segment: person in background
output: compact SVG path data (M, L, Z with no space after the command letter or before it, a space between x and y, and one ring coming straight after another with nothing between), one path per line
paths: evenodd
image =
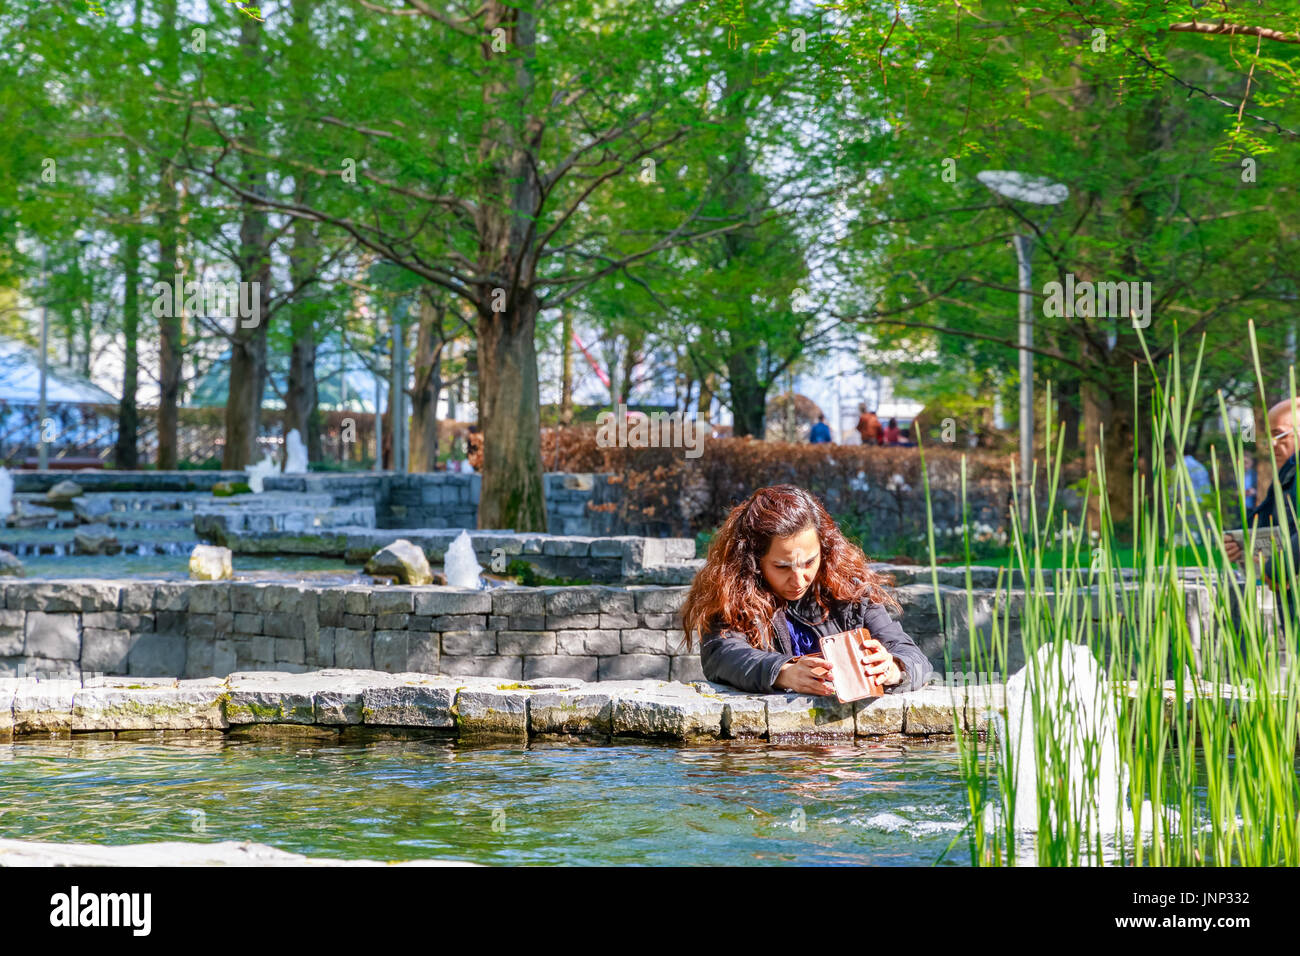
M483 436L478 424L471 424L468 429L468 433L466 438L467 450L466 458L470 466L477 472L482 472L483 450Z
M899 447L915 447L915 443L911 439L910 428L904 428L900 430L900 434Z
M809 439L810 443L832 443L832 437L829 427L825 422L824 415L819 415L818 422L814 424L810 430L810 434Z
M891 418L883 432L881 439L881 444L888 446L897 446L901 440L896 418Z
M1247 512L1245 531L1248 540L1252 524L1262 528L1278 525L1279 500L1285 506L1288 529L1291 533L1289 543L1293 566L1300 571L1300 519L1297 514L1297 449L1300 445L1297 436L1297 426L1288 400L1273 405L1268 412L1269 431L1273 454L1278 464L1278 472L1261 501ZM1292 592L1288 596L1292 626L1300 622L1300 594L1296 593L1296 582L1285 580L1287 571L1283 552L1287 545L1280 542L1277 567L1273 556L1260 553L1254 555L1262 579L1277 595L1284 587ZM1231 538L1224 538L1226 556L1233 564L1245 564L1244 548ZM1284 623L1288 614L1279 612Z
M879 445L881 426L876 414L867 410L865 403L859 403L860 416L856 428L861 437L863 445Z

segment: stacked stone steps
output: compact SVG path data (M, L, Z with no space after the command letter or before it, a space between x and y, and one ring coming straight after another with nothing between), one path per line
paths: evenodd
M196 505L193 522L195 533L202 539L228 547L240 553L305 553L330 554L331 550L320 550L312 541L303 542L303 536L319 535L327 542L336 541L340 530L374 528L375 510L373 505L356 505L336 506L331 495L322 493L279 491L265 491L260 493L208 499ZM268 542L274 543L274 547L263 546Z

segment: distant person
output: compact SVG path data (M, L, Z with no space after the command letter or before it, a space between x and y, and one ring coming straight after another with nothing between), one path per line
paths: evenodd
M1214 490L1208 469L1189 454L1184 454L1184 464L1187 469L1194 490L1198 495Z
M1274 456L1278 463L1278 472L1261 502L1247 512L1246 537L1251 527L1256 525L1261 529L1278 525L1279 500L1285 503L1293 566L1300 570L1300 535L1296 532L1300 524L1297 518L1297 425L1292 416L1289 399L1273 405L1268 414L1270 440ZM1285 565L1275 568L1273 556L1258 555L1257 564L1262 558L1261 577L1275 593L1279 592L1286 572ZM1224 538L1226 556L1233 564L1245 562L1244 548L1231 538ZM1291 581L1285 583L1292 592L1289 598L1293 623L1300 619L1300 595ZM1279 610L1279 616L1285 621L1287 615ZM1277 557L1284 558L1280 549ZM1278 542L1283 549L1287 545Z
M911 439L910 428L904 428L900 430L900 434L899 447L915 447L915 443Z
M891 446L895 446L899 444L900 438L900 434L896 418L891 418L883 432L881 440L881 445Z
M468 427L466 439L467 450L466 459L475 472L481 472L483 459L483 435L478 424L473 424Z
M810 443L832 443L832 438L829 427L825 422L824 415L819 415L818 422L813 425L810 431L809 439Z
M875 445L879 444L881 425L875 413L868 411L864 402L859 404L860 415L856 428L860 435L863 445Z

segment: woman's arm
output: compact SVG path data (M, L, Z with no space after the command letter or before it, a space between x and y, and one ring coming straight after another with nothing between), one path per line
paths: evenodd
M903 679L899 684L886 688L886 693L900 693L918 689L935 675L928 660L915 643L906 633L899 622L893 620L882 605L864 600L862 604L863 614L863 624L874 638L892 655L902 663Z
M739 633L729 631L720 634L704 635L700 652L702 669L707 679L728 684L741 690L753 693L774 693L773 685L783 665L795 657L779 652L768 652L755 648Z

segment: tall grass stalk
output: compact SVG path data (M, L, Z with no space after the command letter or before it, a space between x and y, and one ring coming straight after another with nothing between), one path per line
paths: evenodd
M1193 368L1185 375L1177 345L1161 373L1141 340L1152 384L1150 408L1138 409L1139 368L1134 365L1134 421L1143 412L1152 437L1151 488L1133 448L1131 558L1122 562L1101 447L1095 449L1096 486L1085 491L1084 517L1095 494L1097 527L1074 521L1058 501L1064 433L1055 436L1048 390L1044 474L1035 466L1024 502L1012 464L1011 568L1000 570L992 602L978 607L971 583L965 466L961 473L967 564L964 623L956 619L932 571L936 603L946 635L945 670L975 673L980 684L967 688L968 713L1003 705L996 688L1010 672L1025 667L1026 704L1019 727L1005 727L977 738L957 735L971 818L966 831L972 864L1252 865L1300 865L1300 781L1296 766L1300 678L1286 660L1284 635L1294 633L1293 606L1298 570L1289 547L1272 546L1274 580L1266 591L1252 562L1240 570L1228 563L1223 536L1227 513L1243 528L1247 506L1240 492L1233 503L1219 485L1217 453L1210 460L1214 484L1208 507L1196 491L1184 459L1205 344L1202 336ZM1082 700L1090 689L1070 680L1071 648L1085 646L1104 676L1095 701ZM1236 489L1244 489L1244 441L1231 427L1221 394L1217 397ZM1061 569L1045 574L1042 556L1059 538L1064 554ZM1100 717L1076 734L1067 731L1093 709L1114 714L1109 731ZM935 565L933 517L921 448L931 566ZM1268 407L1252 322L1249 331L1260 401ZM1034 761L1034 792L1020 792L1024 760ZM1189 544L1194 564L1177 563L1179 541ZM1276 521L1286 535L1291 515L1281 507ZM1108 769L1117 769L1118 788L1107 787ZM951 646L965 623L965 649ZM1271 442L1261 438L1278 473ZM1253 552L1255 535L1247 532L1247 554ZM1289 397L1297 400L1293 369Z

